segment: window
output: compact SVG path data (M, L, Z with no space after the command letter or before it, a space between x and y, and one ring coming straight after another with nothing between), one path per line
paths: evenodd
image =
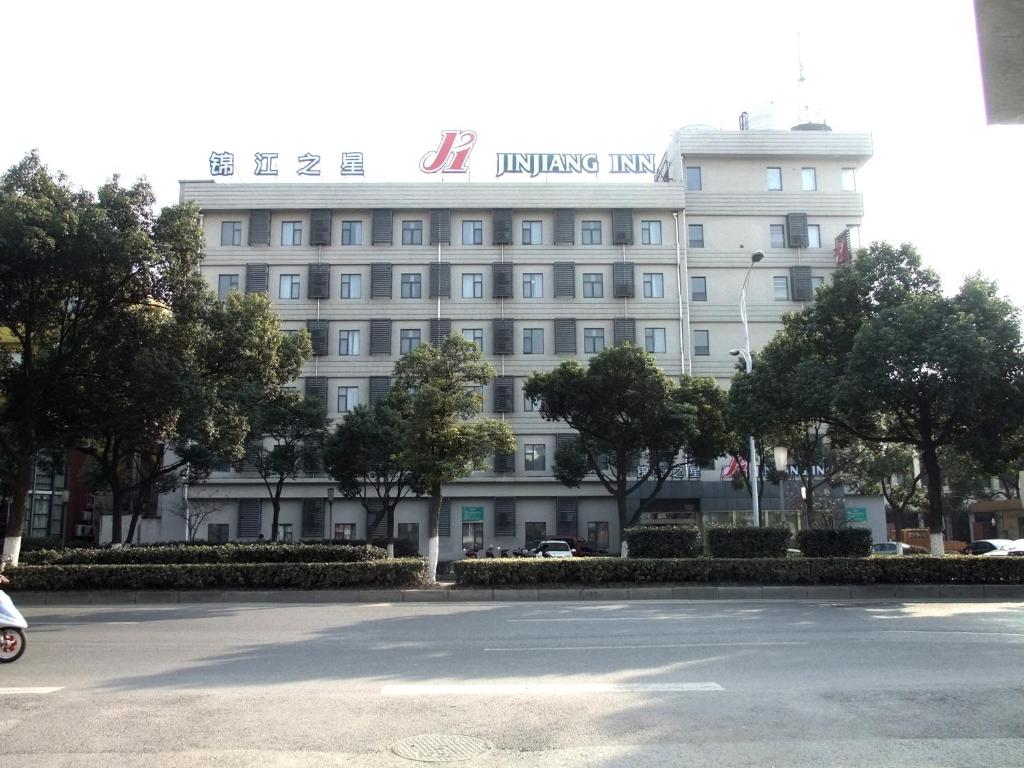
M361 275L357 274L341 274L341 285L340 298L345 299L359 299L361 296Z
M710 352L709 331L705 330L694 330L694 356L709 356Z
M777 301L790 301L789 284L788 276L774 276L773 281L774 299Z
M339 330L339 356L356 356L360 354L360 334L359 330Z
M582 245L602 245L601 221L582 221Z
M300 275L285 274L280 276L279 291L279 299L300 299Z
M241 246L241 221L224 221L221 227L221 246Z
M362 245L362 221L342 221L342 245Z
M293 543L293 524L278 524L278 539L283 543Z
M584 353L588 354L599 353L604 349L605 344L603 328L584 328Z
M645 298L664 298L664 281L662 273L643 273L643 294Z
M543 354L543 329L539 328L529 328L523 330L523 354Z
M546 529L546 522L525 522L525 544L527 548L534 548L547 538Z
M478 551L483 549L483 523L473 522L465 522L462 524L463 534L463 549L467 551Z
M701 167L693 166L688 166L686 169L686 191L700 191L702 188L702 184Z
M422 297L422 275L415 273L403 273L401 276L401 298L406 299L417 299Z
M767 189L770 191L780 191L783 189L782 178L782 171L781 167L767 167Z
M420 329L400 329L400 354L405 354L414 350L421 344L421 333Z
M523 273L523 298L543 298L543 273Z
M802 189L805 191L816 191L816 169L812 167L805 167L801 169L801 179Z
M463 245L481 245L483 241L482 234L482 220L467 220L462 222L462 241Z
M340 413L347 413L353 410L358 404L358 387L347 387L343 386L338 388L337 399L337 411Z
M281 246L298 246L302 244L302 221L284 221L282 223Z
M607 550L609 543L609 522L587 522L587 536L588 546L592 549Z
M463 329L462 334L465 339L476 344L477 348L481 353L483 350L483 329Z
M527 471L543 471L546 469L545 452L545 444L524 444L524 460L525 464L524 469Z
M210 543L224 543L228 542L228 536L229 524L208 524L207 529L207 541Z
M542 233L542 221L526 221L524 220L522 224L522 245L539 245L543 244Z
M483 298L483 278L482 273L464 273L462 276L462 294L463 298Z
M422 245L422 221L414 221L406 220L402 222L402 245Z
M663 328L647 328L645 331L645 348L647 352L654 353L666 353L666 330Z
M524 412L535 412L540 410L540 399L532 399L528 397L524 394L524 404L523 408Z
M483 385L469 385L464 387L464 390L466 394L474 396L474 400L476 404L476 411L483 414L486 403L485 389Z
M702 276L693 276L691 279L691 301L707 301L707 278Z
M419 523L398 523L396 541L405 545L406 552L403 552L403 557L409 553L414 552L417 557L419 554Z
M583 298L603 298L603 274L599 273L583 273Z
M660 221L652 220L643 220L641 228L642 244L647 245L662 245L662 230Z
M807 228L808 234L808 248L820 248L821 246L820 225L814 224L809 224Z
M334 539L337 540L349 541L355 539L355 524L351 523L335 523L334 528Z
M811 281L812 293L816 293L824 284L824 276L812 276Z
M223 274L218 276L218 295L221 300L226 299L229 292L238 290L239 286L239 274Z
M841 168L841 187L843 191L856 191L856 185L855 168Z
M286 337L290 337L294 336L298 333L298 329L282 329L281 331L282 335Z
M786 248L785 235L785 225L781 224L770 224L770 248Z
M691 248L704 248L704 233L702 224L688 224L688 246Z

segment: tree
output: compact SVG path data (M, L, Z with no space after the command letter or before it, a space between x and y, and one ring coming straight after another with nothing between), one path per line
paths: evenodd
M169 505L169 512L185 521L187 530L187 541L194 541L203 523L211 517L222 510L224 506L224 498L210 496L197 499L182 498L180 502Z
M389 399L385 398L371 407L359 405L344 417L328 440L324 450L325 469L336 481L343 496L349 499L359 499L368 513L378 515L369 529L374 530L382 517L386 519L388 543L393 540L395 528L395 510L399 502L410 494L420 495L426 491L421 480L401 460L403 451L404 425L402 417Z
M846 440L837 448L838 464L841 468L835 479L842 484L855 487L863 494L883 496L892 513L896 539L901 540L904 527L904 515L907 510L921 508L927 504L927 495L921 483L923 472L914 470L914 452L910 446L896 443L875 443L858 440Z
M402 450L397 461L418 477L430 494L428 524L429 533L428 572L430 580L435 577L439 551L439 523L443 486L484 467L485 459L490 455L515 451L515 439L508 424L502 421L479 417L482 399L474 387L487 384L496 376L493 367L482 361L477 346L461 337L452 335L444 339L440 346L422 345L402 357L395 366L392 387L393 404L401 415L403 426Z
M250 428L245 456L241 463L253 465L264 484L273 509L271 541L278 541L281 500L286 482L297 477L302 471L315 472L321 467L321 452L328 425L328 420L321 402L314 398L304 398L294 392L282 391L254 404L250 416Z
M568 487L578 487L588 473L593 473L606 491L616 499L620 530L633 523L657 494L675 469L692 461L703 462L723 454L728 435L722 415L724 395L713 379L693 379L685 376L677 387L659 368L653 356L633 344L608 348L592 358L586 368L575 360L563 362L554 371L533 373L524 385L525 396L540 402L540 414L545 420L564 422L578 433L577 439L556 452L555 476ZM631 513L628 507L629 497L650 480L655 485Z

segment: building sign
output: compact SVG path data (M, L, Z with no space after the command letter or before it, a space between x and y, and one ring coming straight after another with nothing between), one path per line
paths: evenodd
M462 506L462 518L463 522L483 522L484 518L484 508L480 506Z
M867 509L862 507L848 507L846 510L846 522L867 522L868 518Z
M231 177L235 175L236 167L234 153L227 151L212 151L209 157L209 172L212 177ZM252 154L253 162L253 175L259 177L279 177L279 152L256 152ZM306 152L296 157L295 174L303 177L320 177L322 155ZM339 176L364 176L363 152L342 152L340 156Z
M497 153L496 178L508 174L524 174L533 178L543 174L599 174L600 164L597 153L577 154L541 153ZM610 155L610 174L655 174L655 154L635 154L615 153Z
M463 174L469 172L469 156L477 139L476 132L468 130L447 130L442 132L441 142L436 149L423 155L420 161L420 170L424 173Z

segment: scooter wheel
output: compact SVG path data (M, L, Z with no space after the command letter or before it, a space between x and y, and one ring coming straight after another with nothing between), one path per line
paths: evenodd
M13 662L20 658L24 652L26 644L26 639L23 632L20 628L4 627L0 629L0 663L8 663Z

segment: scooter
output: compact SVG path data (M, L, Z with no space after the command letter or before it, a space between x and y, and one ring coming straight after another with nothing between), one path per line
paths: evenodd
M11 663L20 658L24 652L26 645L26 638L23 630L27 629L27 622L4 591L0 590L0 663ZM10 581L0 573L0 587Z

